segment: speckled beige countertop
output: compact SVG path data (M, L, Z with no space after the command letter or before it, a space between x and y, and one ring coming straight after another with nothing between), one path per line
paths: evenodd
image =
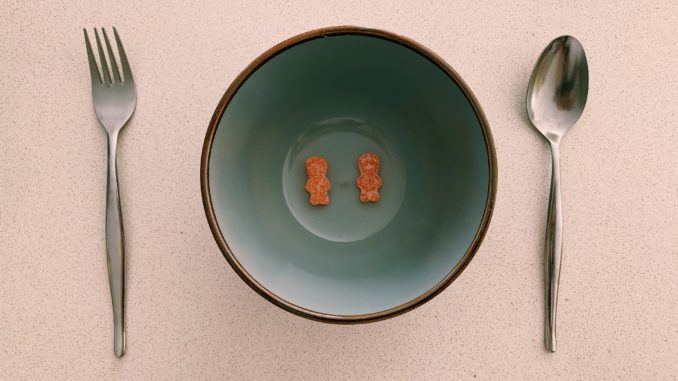
M678 3L671 1L511 1L438 3L407 1L394 4L371 1L300 2L204 1L188 6L186 1L70 1L3 1L0 28L0 380L77 379L363 380L419 380L494 379L498 380L591 379L665 380L678 378L678 130ZM209 232L200 197L199 160L206 127L218 101L234 77L260 53L286 38L314 28L343 24L380 28L408 36L437 52L463 76L483 106L494 135L499 167L499 185L494 216L483 245L470 265L449 289L419 309L390 320L361 326L337 326L307 321L273 306L247 287L228 266ZM528 124L524 104L526 85L536 58L551 38L570 33L581 40L588 54L591 84L586 112L562 144L562 166L565 243L559 310L559 346L556 354L545 353L542 342L542 253L550 171L548 146ZM121 361L113 357L111 307L104 248L105 136L93 113L82 27L117 25L132 63L139 99L135 116L120 138L119 161L128 253L128 353Z

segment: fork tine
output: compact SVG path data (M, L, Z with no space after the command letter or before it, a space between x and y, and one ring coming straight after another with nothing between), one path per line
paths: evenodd
M117 44L118 52L120 56L121 67L123 72L124 78L125 83L133 81L133 77L131 71L122 43L120 39L117 31L115 27L113 27L114 35Z
M103 74L104 84L108 85L111 84L111 80L109 72L108 66L104 52L102 46L97 29L95 27L95 36L98 48L99 55Z
M83 31L85 39L89 65L91 77L92 84L100 84L102 83L98 68L94 56L91 44L86 29L83 28Z
M109 59L111 63L111 67L113 76L116 82L120 83L121 79L116 60L108 37L106 32L104 28L102 28L103 37L106 45Z

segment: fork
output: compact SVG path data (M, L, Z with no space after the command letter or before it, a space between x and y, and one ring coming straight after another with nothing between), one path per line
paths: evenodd
M123 76L121 77L111 45L105 30L102 28L103 37L111 64L109 68L97 28L94 32L101 66L99 70L86 29L83 28L91 77L92 94L95 112L100 123L107 133L108 149L107 190L106 207L106 245L108 272L113 311L114 335L114 354L119 358L124 355L126 348L125 325L125 256L123 227L117 173L116 153L119 133L132 116L136 105L136 91L130 67L117 30L113 26L113 31L117 46Z

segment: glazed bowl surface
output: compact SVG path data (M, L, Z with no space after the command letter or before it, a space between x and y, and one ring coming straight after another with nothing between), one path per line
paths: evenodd
M337 323L366 322L394 316L420 305L444 289L459 275L477 250L488 227L496 190L496 161L490 130L477 101L460 77L442 59L412 40L379 30L337 26L309 32L282 42L259 57L234 81L218 105L208 129L203 150L201 172L203 202L211 230L226 259L242 279L266 299L289 311L311 319ZM380 156L381 200L375 203L361 203L356 185L358 157L368 151ZM313 155L327 159L330 204L312 206L304 186L307 180L305 161Z

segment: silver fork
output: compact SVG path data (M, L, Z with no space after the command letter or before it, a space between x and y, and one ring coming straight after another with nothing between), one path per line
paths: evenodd
M123 356L126 349L125 326L125 258L123 226L117 176L116 152L119 133L132 116L136 103L136 91L130 67L117 31L113 28L114 35L117 45L123 76L121 77L112 48L105 30L101 28L111 66L108 65L96 27L94 31L101 65L101 71L97 65L87 31L83 28L89 64L94 107L97 117L107 134L108 140L108 162L106 212L106 244L108 271L113 310L114 332L114 354L119 358Z

